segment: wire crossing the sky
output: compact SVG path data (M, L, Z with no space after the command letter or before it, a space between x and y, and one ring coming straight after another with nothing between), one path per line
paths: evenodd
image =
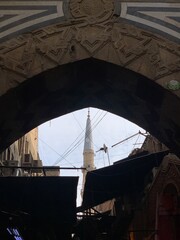
M84 134L78 141L78 138L85 132L85 128L80 134L67 149L62 155L62 157L59 157L55 162L53 165L57 165L59 163L64 159L62 158L65 158L71 154L76 149L81 145L84 140ZM104 114L103 110L92 125L92 132L102 120L107 114L109 112L105 112ZM95 115L92 120L96 117L100 110L95 114Z

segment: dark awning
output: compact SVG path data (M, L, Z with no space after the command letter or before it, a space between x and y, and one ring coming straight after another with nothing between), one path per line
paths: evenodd
M169 152L167 150L162 152L154 153L132 158L132 156L123 160L112 166L107 167L89 172L87 173L85 187L84 189L83 202L81 210L84 210L98 205L106 201L122 195L132 191L137 191L137 192L142 190L144 186L144 178L150 171L154 167L158 167L162 161L163 157Z
M47 225L57 226L58 225L67 224L72 225L76 220L76 205L77 189L78 177L0 177L0 220L1 224L8 222L11 215L12 220L15 219L24 223L27 221L26 223L34 226Z

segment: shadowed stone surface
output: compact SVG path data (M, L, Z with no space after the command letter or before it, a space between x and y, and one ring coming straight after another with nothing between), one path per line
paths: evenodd
M123 117L137 124L148 131L160 140L172 150L179 154L180 140L179 142L180 130L180 117L179 113L180 105L180 99L162 87L148 79L136 73L113 64L94 59L85 60L60 66L29 79L15 88L8 91L5 95L0 98L0 109L1 113L0 118L0 141L1 151L28 131L42 123L51 119L85 107L95 107L103 109Z
M179 16L180 8L180 1L164 1L146 0L142 1L98 0L69 0L55 1L51 0L9 1L0 0L0 108L1 112L0 119L0 149L2 150L29 130L50 119L84 107L93 106L106 110L124 117L146 129L178 154L180 143L180 117L178 113L180 98L180 57L179 38L180 20Z

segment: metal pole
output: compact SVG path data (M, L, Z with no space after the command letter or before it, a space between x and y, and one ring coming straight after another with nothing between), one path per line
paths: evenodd
M156 207L155 218L156 216L155 221L155 227L156 231L155 236L155 240L158 240L159 239L158 234L158 224L159 210L159 195L157 192L156 201Z
M0 166L0 170L1 168L18 169L31 169L29 170L33 169L31 170L36 169L44 170L49 169L47 170L51 169L49 170L53 169L52 170L54 169L61 170L61 169L66 170L86 170L86 168L80 167L75 167L77 168L71 167L55 167L49 166L39 167L23 166Z
M110 160L108 148L107 149L107 153L109 166L110 166Z
M123 143L123 142L132 138L139 134L140 134L140 130L139 132L121 141L111 146L112 147L113 147L121 143Z

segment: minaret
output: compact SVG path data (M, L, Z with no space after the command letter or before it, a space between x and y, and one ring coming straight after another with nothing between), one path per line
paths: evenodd
M86 168L86 170L83 170L83 175L82 190L81 194L83 197L83 194L85 182L86 175L87 171L91 171L95 169L94 162L94 151L92 135L92 130L90 116L90 109L88 109L88 112L86 125L85 140L84 144L83 159L83 168Z

